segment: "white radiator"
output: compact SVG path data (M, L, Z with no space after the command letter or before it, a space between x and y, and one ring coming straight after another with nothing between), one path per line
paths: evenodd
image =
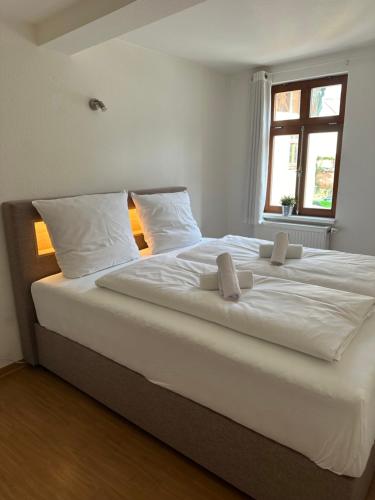
M299 224L289 223L269 222L265 221L261 226L260 230L257 233L257 237L269 240L273 240L277 232L283 231L288 233L290 242L302 244L306 247L328 249L330 248L332 228L331 226L319 226Z

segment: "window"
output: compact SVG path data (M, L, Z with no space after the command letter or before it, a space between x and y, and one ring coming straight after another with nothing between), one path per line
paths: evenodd
M336 76L272 86L272 116L270 134L270 150L267 192L265 212L281 212L280 198L284 196L291 196L297 199L296 214L302 215L334 217L336 205L343 126L344 122L347 75Z

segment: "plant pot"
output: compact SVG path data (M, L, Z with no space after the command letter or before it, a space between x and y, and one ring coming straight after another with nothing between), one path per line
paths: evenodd
M292 215L293 209L293 205L282 205L282 214L284 217L288 217Z

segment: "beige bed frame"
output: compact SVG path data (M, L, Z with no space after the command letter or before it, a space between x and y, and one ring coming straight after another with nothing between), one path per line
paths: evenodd
M149 382L141 375L57 333L46 329L38 324L30 291L32 282L60 271L54 254L38 256L36 246L34 224L40 217L29 201L9 201L2 205L5 232L17 314L24 359L33 366L41 365L86 393L249 495L259 500L364 500L375 469L375 453L373 449L364 474L359 478L340 476L320 468L304 456L257 433L203 406ZM149 190L135 191L140 194L183 191L183 186ZM137 242L140 248L146 247L143 237L139 235ZM129 205L133 207L133 202L129 198Z

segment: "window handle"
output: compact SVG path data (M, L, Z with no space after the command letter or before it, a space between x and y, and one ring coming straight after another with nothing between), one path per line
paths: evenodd
M272 128L275 130L285 128L282 126L273 126Z
M337 122L328 122L328 125L337 125Z

